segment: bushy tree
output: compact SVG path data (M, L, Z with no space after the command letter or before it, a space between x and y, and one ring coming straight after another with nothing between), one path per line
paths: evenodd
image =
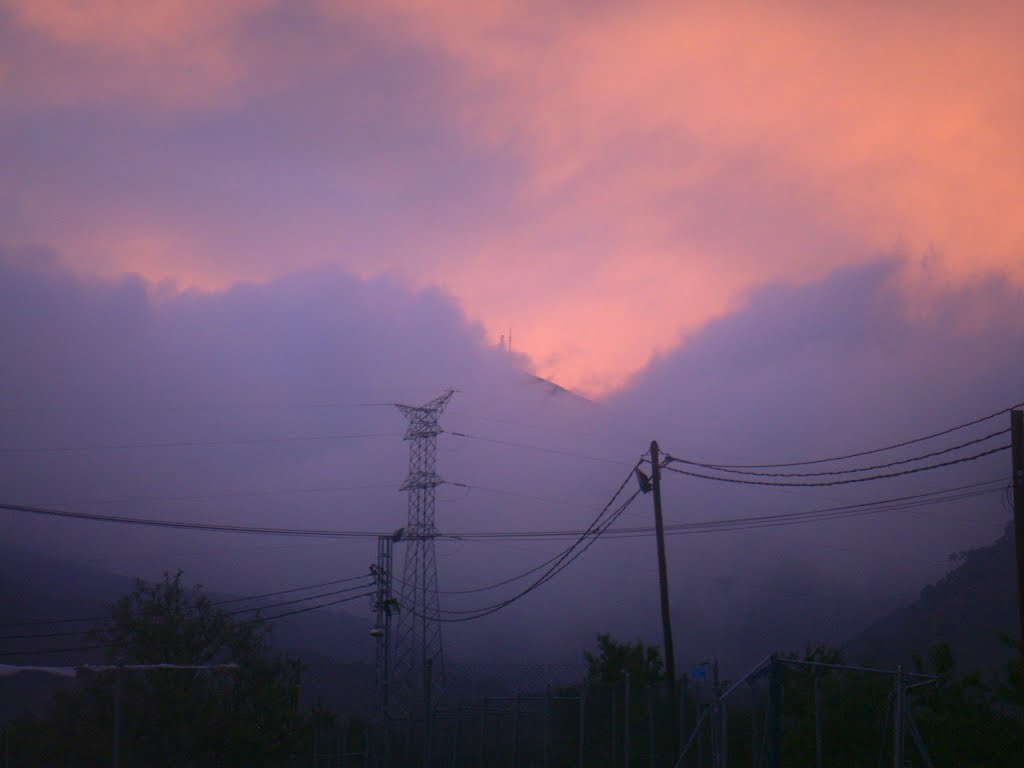
M614 640L608 633L597 634L597 652L584 651L584 657L588 666L587 676L589 680L609 683L623 681L627 672L632 680L647 682L658 681L664 679L664 672L660 649L655 646L648 646L639 641L633 642L622 642Z
M180 571L152 584L138 579L134 590L114 604L110 619L90 632L92 639L109 646L108 661L113 664L155 664L200 665L235 663L238 669L227 671L160 670L88 673L77 688L59 693L47 717L20 727L21 743L36 750L35 764L108 765L110 760L114 689L120 674L122 710L121 766L266 766L283 764L305 738L307 727L298 707L300 663L269 648L268 629L262 620L240 619L212 605L199 589L185 589Z

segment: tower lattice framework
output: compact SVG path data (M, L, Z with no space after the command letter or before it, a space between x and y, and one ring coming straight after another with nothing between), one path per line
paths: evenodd
M435 488L443 482L436 471L437 436L443 431L438 422L455 391L450 390L421 406L397 406L409 422L404 437L410 447L409 474L400 489L408 492L408 522L400 538L405 544L403 575L399 587L399 608L392 667L394 677L393 702L397 709L410 712L435 698L443 686L444 667L435 553Z

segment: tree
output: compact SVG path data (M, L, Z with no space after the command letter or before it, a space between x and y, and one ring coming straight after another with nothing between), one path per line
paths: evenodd
M266 623L260 619L240 619L212 604L199 588L185 590L180 571L152 584L138 579L133 591L114 604L110 620L94 628L89 637L108 647L109 663L201 665L235 662L237 670L221 672L166 670L89 673L77 690L62 692L54 701L50 716L36 724L35 746L46 756L41 760L82 765L109 763L115 676L121 674L123 711L121 761L122 766L254 766L283 764L304 739L308 725L298 709L300 663L270 648Z
M633 643L615 641L608 633L598 633L597 638L598 646L596 655L586 650L583 654L588 666L587 677L590 681L612 682L623 681L627 672L632 680L651 682L662 680L664 676L663 665L660 649L656 646L647 646L639 641Z

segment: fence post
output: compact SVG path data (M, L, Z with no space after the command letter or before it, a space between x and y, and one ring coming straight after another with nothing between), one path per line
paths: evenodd
M647 686L648 737L649 743L649 768L656 768L656 725L654 715L653 694L653 683L648 680ZM670 723L670 727L674 727L674 723Z
M759 763L757 729L757 722L758 718L757 707L757 693L754 680L749 678L748 683L750 687L751 697L751 764L756 767Z
M680 719L679 723L680 735L679 744L685 744L688 739L687 728L687 711L688 689L688 677L684 674L681 679L680 692ZM679 768L685 768L689 761L684 755L682 764ZM670 712L672 704L671 705L672 692L669 688ZM676 755L672 754L671 758L676 760ZM673 722L669 727L675 727ZM673 744L673 740L670 740L669 744Z
M519 740L520 718L520 695L517 691L514 701L513 726L512 764L512 768L518 768Z
M898 664L895 677L894 725L893 754L893 768L903 768L904 764L903 757L904 740L903 736L905 715L904 711L905 693L902 666Z
M623 731L624 759L624 768L629 768L630 760L630 676L628 670L625 674L624 687L624 708Z
M616 682L612 681L608 685L609 692L610 722L609 732L610 740L608 752L612 768L617 764L616 745L617 720L616 711Z
M720 702L719 712L721 719L721 736L720 759L721 768L727 768L728 764L728 711L726 702L723 698Z
M117 670L115 671L114 696L113 750L112 761L113 768L119 768L120 762L121 737L122 717L122 693L123 679L122 662L119 660Z
M543 746L543 768L549 768L550 737L552 709L551 692L550 684L547 684L545 691L545 706L544 723Z
M579 703L579 768L584 768L585 764L584 760L585 754L585 709L587 686L587 682L581 683Z
M815 760L816 768L823 768L822 722L822 708L820 682L821 682L821 675L816 672L814 678L814 696L815 718Z
M782 668L777 658L773 655L770 661L769 684L769 755L768 768L781 768L781 717L782 695Z
M484 697L483 703L481 711L479 724L480 728L479 749L479 768L486 768L485 755L486 727L486 718L488 703L488 698Z

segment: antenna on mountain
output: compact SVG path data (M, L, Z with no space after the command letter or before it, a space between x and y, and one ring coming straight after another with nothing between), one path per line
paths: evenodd
M512 335L511 328L509 329L508 340L508 352L511 353L512 351Z
M500 337L500 340L499 345L504 351L506 347L505 342L505 336L503 333Z

